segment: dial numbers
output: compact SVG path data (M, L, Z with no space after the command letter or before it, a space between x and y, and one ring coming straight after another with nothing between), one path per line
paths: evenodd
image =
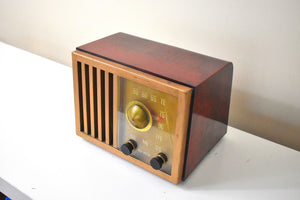
M118 147L130 139L134 139L138 144L138 148L130 155L150 165L150 160L160 152L164 152L168 157L168 162L160 169L169 174L171 173L174 140L176 123L178 99L171 95L142 85L132 81L120 78L120 90L118 120ZM146 131L142 132L133 127L128 121L125 116L128 104L133 101L142 103L149 111L152 121L152 126Z

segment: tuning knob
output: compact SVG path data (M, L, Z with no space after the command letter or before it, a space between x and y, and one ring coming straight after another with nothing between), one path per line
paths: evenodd
M144 128L148 125L149 121L149 117L146 111L139 105L133 104L135 105L130 106L127 111L128 118L131 124L134 126L139 129L143 129Z
M153 169L157 170L161 169L161 168L163 165L164 164L167 162L167 156L165 154L161 153L160 152L157 156L151 159L150 163Z
M150 112L146 106L142 103L138 101L132 101L127 105L126 110L126 117L130 125L135 129L142 132L146 132L147 131L151 128L152 124L152 117Z
M137 143L133 140L131 139L129 140L121 146L121 151L126 155L130 155L137 147Z

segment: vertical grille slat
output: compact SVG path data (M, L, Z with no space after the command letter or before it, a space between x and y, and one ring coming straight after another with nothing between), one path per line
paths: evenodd
M113 97L113 121L112 119L113 123L113 147L117 148L117 110L119 110L118 107L118 100L117 102L119 92L118 91L118 76L114 74L113 81L113 93L112 91Z
M117 93L114 91L116 80L114 74L101 69L91 65L79 61L77 62L78 78L78 95L79 109L80 131L109 145L115 145L114 133L116 130L114 127L114 107L116 104L114 95Z
M89 67L89 91L90 97L89 95L90 109L90 128L91 126L90 132L92 137L95 137L95 118L94 105L95 107L94 100L94 82L93 67Z
M94 137L97 138L98 138L98 107L97 96L98 98L97 91L97 70L94 66L92 69L94 70L92 70L93 78L93 97L94 109L93 107L94 118L92 118L94 122Z
M105 72L105 119L106 117L105 123L106 121L105 125L106 129L105 130L105 140L106 144L110 144L110 136L109 138L110 130L109 117L110 112L110 108L109 93L110 89L109 91L109 72Z
M102 124L101 130L102 132L102 141L105 141L106 136L105 131L106 131L105 114L105 109L106 105L105 100L105 73L102 69L100 72L101 78L101 104L102 110L101 108Z
M82 66L81 68L82 74L81 72L82 82L82 99L83 115L83 125L84 125L83 127L84 133L88 134L88 123L87 116L88 118L87 109L87 99L86 82L87 82L86 79L86 71L84 66Z
M79 121L80 127L80 131L84 131L83 114L83 102L82 95L83 97L82 90L82 69L81 62L77 62L77 69L78 85L78 94L79 110L79 117L80 123Z
M98 107L97 108L98 124L98 139L101 141L103 141L102 134L103 130L102 132L102 107L103 109L102 104L102 97L101 99L102 94L101 85L102 85L101 80L101 71L100 69L96 69L96 74L97 80L96 84L97 92L97 103Z
M89 65L85 64L85 73L86 79L85 77L86 85L86 102L87 118L87 134L90 135L91 135L91 120L90 111L91 113L90 106L90 85L89 81L90 77Z
M112 145L113 143L113 98L114 100L113 93L113 79L114 77L112 73L107 74L109 75L108 80L109 78L109 87L108 85L109 89L109 119L108 117L109 125L109 144Z

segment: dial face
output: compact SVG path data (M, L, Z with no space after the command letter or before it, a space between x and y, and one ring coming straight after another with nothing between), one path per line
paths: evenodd
M150 112L146 106L142 103L138 101L132 101L128 103L125 113L126 113L126 117L130 125L137 130L142 132L146 132L147 131L151 128L152 124L152 117Z
M123 78L119 78L119 85L118 116L118 129L117 144L119 149L127 141L131 139L137 141L137 148L130 155L150 165L151 159L160 153L164 153L168 157L168 161L164 164L160 170L170 175L172 167L173 153L177 112L178 100L176 97L158 90L153 89L132 81Z

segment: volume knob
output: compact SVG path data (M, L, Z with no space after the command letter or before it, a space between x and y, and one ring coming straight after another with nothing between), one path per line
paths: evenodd
M126 155L130 155L137 147L137 143L133 140L131 139L129 140L121 146L121 151Z
M151 159L150 163L153 169L157 170L161 169L161 168L163 165L164 164L167 162L167 156L165 154L161 153L160 152L157 156Z

